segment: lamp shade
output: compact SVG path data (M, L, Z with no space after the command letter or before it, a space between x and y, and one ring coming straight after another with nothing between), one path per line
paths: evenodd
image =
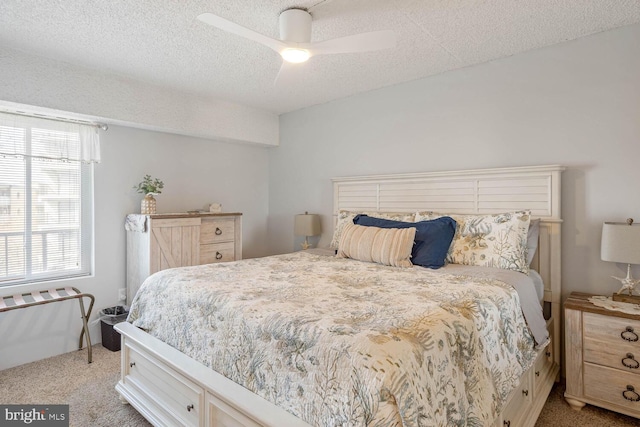
M631 264L640 264L640 224L616 223L606 222L603 224L601 248L601 259L607 261Z
M316 214L310 214L306 213L304 214L296 215L294 225L294 234L298 236L316 236L321 234L321 227L320 216Z

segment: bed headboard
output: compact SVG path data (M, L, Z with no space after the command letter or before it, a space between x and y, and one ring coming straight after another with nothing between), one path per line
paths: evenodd
M333 213L335 217L340 210L359 211L398 212L432 211L446 213L471 214L497 213L518 210L531 210L533 217L541 220L539 243L532 267L540 273L545 283L545 301L551 305L551 313L555 321L555 345L559 344L559 332L561 301L561 174L565 167L557 165L541 166L468 170L333 178L334 200Z

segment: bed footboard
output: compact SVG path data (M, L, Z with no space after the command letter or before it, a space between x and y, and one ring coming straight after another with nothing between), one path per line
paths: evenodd
M130 324L124 321L114 327L122 336L121 378L116 387L120 395L155 426L173 426L177 425L194 426L256 427L260 426L287 427L309 427L308 424L244 388Z
M171 426L175 425L196 426L255 427L259 426L298 427L310 427L307 423L267 401L130 324L124 321L114 327L122 336L121 378L116 387L122 398L134 407L155 426ZM494 427L516 426L533 427L559 373L559 366L554 361L553 318L547 324L551 337L550 344L539 353L533 366L523 375L520 385L513 391L500 415L494 423Z

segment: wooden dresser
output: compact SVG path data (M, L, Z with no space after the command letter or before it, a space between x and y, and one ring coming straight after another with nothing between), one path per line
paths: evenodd
M565 398L573 409L579 410L587 403L621 413L640 418L640 316L606 309L591 304L587 299L593 295L581 293L572 293L564 305L565 314L566 386Z
M238 260L242 259L242 240L241 213L208 213L188 214L128 215L127 220L127 301L130 305L136 292L144 280L153 273L170 268Z

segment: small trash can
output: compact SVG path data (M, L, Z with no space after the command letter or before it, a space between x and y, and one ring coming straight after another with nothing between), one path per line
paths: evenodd
M119 333L114 330L113 326L118 323L125 321L129 312L127 306L117 306L106 308L100 311L101 330L102 340L102 345L111 351L119 351L121 348L121 338Z

